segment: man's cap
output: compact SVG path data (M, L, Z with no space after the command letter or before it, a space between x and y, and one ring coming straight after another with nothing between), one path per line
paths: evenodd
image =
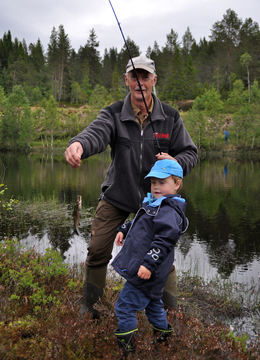
M163 179L168 177L172 175L182 178L183 178L183 170L179 163L177 161L168 159L163 159L165 160L159 160L155 162L155 163L148 174L148 175L145 176L145 178L152 177Z
M133 63L135 68L138 69L142 69L147 71L153 74L155 73L155 64L153 60L142 55L137 57L132 58ZM133 68L131 60L129 60L127 65L126 68L126 73L127 73L133 70Z

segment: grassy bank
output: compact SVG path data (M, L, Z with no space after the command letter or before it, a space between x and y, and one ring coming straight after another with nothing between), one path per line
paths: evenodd
M84 319L79 317L79 310L82 288L82 275L66 266L56 251L47 251L45 255L41 256L31 250L23 252L13 240L0 243L0 292L1 296L0 309L0 358L5 360L24 359L50 360L57 359L61 360L106 359L120 359L121 355L119 351L113 334L117 324L114 312L114 305L122 284L109 280L106 288L105 295L98 305L103 317L98 320L90 320L87 314ZM169 312L169 318L174 330L173 335L166 345L152 345L153 335L151 329L143 313L138 314L140 327L137 339L137 348L136 359L177 359L259 359L259 344L246 345L246 336L237 337L219 319L218 314L223 312L232 315L240 311L239 306L225 295L218 293L213 293L198 280L184 275L179 284L180 300L179 310Z

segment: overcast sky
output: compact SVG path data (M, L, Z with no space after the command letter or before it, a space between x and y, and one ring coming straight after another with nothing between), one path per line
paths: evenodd
M105 48L116 47L119 51L123 46L123 41L115 18L108 0L0 0L0 38L6 31L10 30L13 37L21 41L25 38L27 45L40 39L46 52L53 25L58 28L61 23L69 37L72 47L77 51L80 46L86 44L90 30L94 27L99 43L99 49L102 56ZM140 48L141 52L146 52L148 46L152 46L156 40L161 48L166 42L166 36L172 29L178 33L180 41L188 26L197 43L203 37L209 38L212 26L216 21L221 21L228 8L234 10L243 21L250 17L260 25L260 0L127 0L111 0L116 13L126 38L129 36Z

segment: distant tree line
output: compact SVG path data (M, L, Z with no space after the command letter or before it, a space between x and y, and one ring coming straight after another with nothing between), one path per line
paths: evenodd
M43 97L52 95L57 102L67 102L75 104L87 103L95 87L109 92L112 96L112 100L116 100L124 95L126 91L123 81L123 75L128 58L128 54L124 45L120 51L115 48L105 49L103 57L100 56L98 40L94 29L91 29L87 42L79 48L77 52L71 47L69 38L64 28L61 24L58 29L52 29L46 54L39 38L35 44L31 42L28 47L25 41L13 40L10 29L0 40L0 83L6 94L10 93L15 85L22 85L31 105L39 103ZM246 86L250 87L254 80L260 81L260 26L249 17L243 22L233 10L228 9L221 20L213 24L211 31L210 40L202 39L197 44L188 27L181 40L173 28L166 36L166 44L160 48L157 42L148 47L146 54L155 60L159 79L157 89L161 99L165 101L173 101L189 99L193 99L202 94L204 90L214 86L221 94L224 99L232 88L235 79L241 79ZM132 39L126 38L132 57L140 54L139 46Z
M12 40L11 31L6 32L0 42L0 149L29 149L33 142L40 142L43 146L52 150L55 142L63 142L81 130L93 120L101 108L123 97L127 91L124 84L123 75L129 57L125 45L119 52L116 48L106 49L102 59L98 50L99 44L94 29L91 30L87 43L76 51L71 48L69 38L61 24L58 29L53 28L47 50L45 54L40 39L34 44L27 46L25 41ZM197 45L188 27L181 41L176 32L171 28L165 45L161 49L155 41L153 48L149 47L146 54L155 60L159 80L156 90L161 100L188 111L182 114L186 126L198 147L209 149L224 145L223 136L224 128L230 132L232 145L253 149L260 147L260 34L259 25L250 18L243 22L234 11L228 9L222 20L213 24L209 42L204 37ZM140 54L139 47L128 37L127 41L132 57ZM74 106L62 106L69 104Z

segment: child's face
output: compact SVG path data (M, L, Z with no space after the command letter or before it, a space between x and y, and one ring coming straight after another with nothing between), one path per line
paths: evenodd
M159 198L162 196L173 194L176 194L178 189L179 189L180 185L178 182L175 182L173 177L171 176L168 177L163 179L161 179L153 177L151 179L151 192L153 197L155 198Z

